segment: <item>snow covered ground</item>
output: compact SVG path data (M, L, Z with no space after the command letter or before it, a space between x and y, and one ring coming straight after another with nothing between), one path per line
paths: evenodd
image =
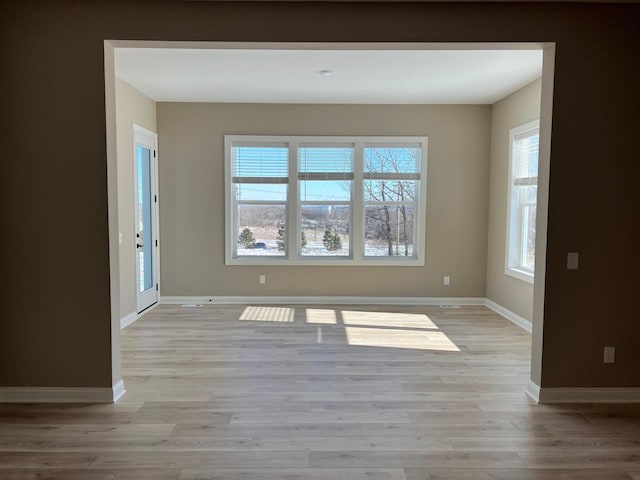
M349 244L345 242L342 245L342 249L331 251L327 250L322 243L317 243L308 241L307 245L302 250L302 256L328 256L332 257L349 256ZM265 244L267 248L256 248L252 249L242 248L238 248L237 252L238 256L284 256L285 252L277 249L277 243L273 241L257 240ZM365 255L369 256L384 257L388 256L388 246L385 244L367 244L365 247ZM400 256L404 256L404 245L399 245ZM409 257L413 254L412 246L409 246ZM394 255L397 250L394 244Z

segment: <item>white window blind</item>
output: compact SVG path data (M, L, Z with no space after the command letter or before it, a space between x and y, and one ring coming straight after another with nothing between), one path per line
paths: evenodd
M424 265L426 190L426 137L376 137L268 136L230 135L225 137L226 186L227 190L226 227L226 264L373 265Z
M513 176L515 185L537 185L538 169L539 135L536 128L536 130L520 134L514 136L514 143Z
M286 145L278 146L269 145L271 146L233 146L233 177L232 181L235 183L288 183L288 149Z
M353 146L318 147L316 146L301 146L298 150L299 159L298 164L299 171L298 176L299 180L351 180L354 178L353 169L354 150Z
M533 277L535 265L535 247L537 203L538 162L539 146L539 123L535 121L512 129L510 133L510 174L506 260L505 273L528 282L533 282Z

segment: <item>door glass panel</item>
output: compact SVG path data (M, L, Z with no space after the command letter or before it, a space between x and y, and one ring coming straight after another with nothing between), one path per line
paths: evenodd
M152 218L151 179L151 151L143 146L137 145L137 172L138 214L137 223L138 231L136 241L137 246L136 248L139 259L139 292L142 293L153 287L153 280Z

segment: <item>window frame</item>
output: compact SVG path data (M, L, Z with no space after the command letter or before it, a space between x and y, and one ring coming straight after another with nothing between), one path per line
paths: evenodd
M372 266L425 266L425 256L427 177L427 156L428 138L424 136L296 136L266 135L224 135L225 181L225 265L257 265ZM272 143L277 144L287 143L289 149L286 212L287 230L285 256L237 256L237 216L234 212L236 208L232 178L233 174L233 165L232 148L236 145L263 145ZM301 201L298 189L299 185L297 153L299 146L317 146L354 145L353 180L350 207L350 256L302 256L301 246L297 238L301 229ZM414 256L386 256L382 257L364 256L364 241L365 203L363 190L364 180L364 149L371 146L402 147L412 146L420 148L420 158L417 165L418 175L414 217Z
M524 236L522 232L524 224L524 217L521 212L523 204L515 199L515 186L514 167L516 147L517 137L540 135L540 121L538 119L512 128L509 132L508 184L506 226L505 265L505 274L531 284L534 284L535 267L530 271L521 267ZM536 188L538 183L536 176Z

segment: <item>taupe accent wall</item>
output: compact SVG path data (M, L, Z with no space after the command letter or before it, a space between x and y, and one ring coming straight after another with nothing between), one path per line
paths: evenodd
M486 297L528 320L532 322L533 310L533 284L506 274L505 269L505 258L508 202L510 129L540 118L540 106L541 80L536 80L492 105L491 128L491 152L487 265Z
M123 80L116 77L116 113L118 172L118 204L119 220L118 229L123 241L119 245L120 273L120 306L121 318L136 312L136 280L134 204L134 170L133 147L133 123L152 131L156 131L156 102L145 95Z
M484 297L487 242L489 150L491 107L483 105L433 106L397 105L317 105L178 103L158 103L158 111L161 250L162 295L249 296L253 295L386 296L392 297L427 296ZM426 263L425 267L321 266L225 266L224 138L225 134L296 135L405 135L428 136L426 234ZM266 274L266 285L258 285L258 274ZM443 275L451 276L451 286L443 286Z
M488 42L539 41L556 42L556 49L545 288L541 387L640 387L640 360L637 294L640 289L637 227L640 223L640 198L636 189L640 171L637 143L640 73L640 4L552 3L518 3L256 2L103 1L79 2L52 0L2 3L0 18L0 43L3 47L0 81L0 229L0 292L0 386L111 387L115 361L111 354L111 309L110 284L110 277L104 39L233 41L418 42ZM616 345L616 364L602 364L602 345ZM580 251L580 270L566 270L566 254ZM210 194L169 200L192 205L212 199ZM209 232L207 238L188 241L202 251L218 233ZM383 271L364 270L371 281L384 282ZM199 279L215 264L190 266ZM187 177L175 182L208 183L211 179ZM232 274L228 282L237 286L245 276ZM185 266L176 279L182 280L190 274ZM206 172L205 159L197 159L198 168ZM203 293L217 285L204 284Z

